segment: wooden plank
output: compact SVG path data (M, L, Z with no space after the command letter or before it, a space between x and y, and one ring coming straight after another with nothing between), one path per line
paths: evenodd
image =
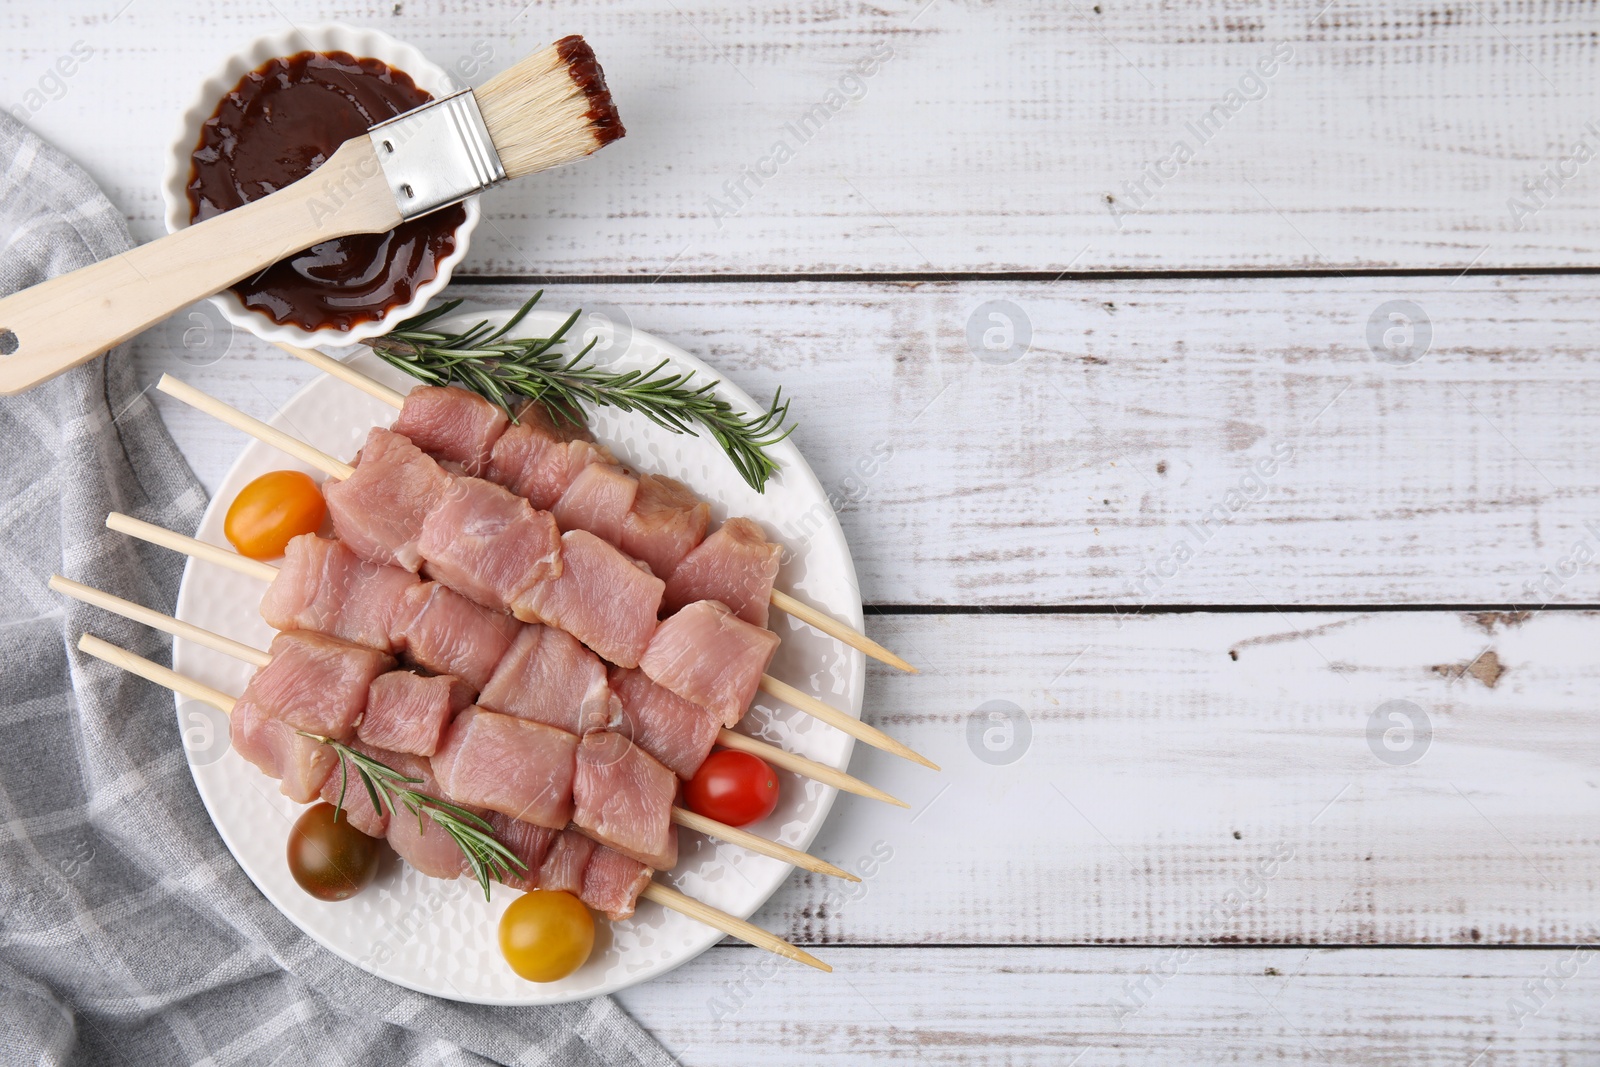
M1182 950L1081 948L833 949L827 954L837 971L822 977L788 965L768 965L756 951L719 946L699 959L617 998L688 1067L760 1064L870 1065L902 1060L930 1067L971 1064L1106 1067L1168 1063L1226 1064L1345 1063L1385 1067L1486 1067L1491 1064L1560 1065L1589 1060L1600 1023L1595 950L1211 950L1184 956Z
M1562 611L1517 618L1434 612L1354 614L1205 613L1153 616L907 616L872 619L873 633L929 671L919 678L877 670L869 680L866 715L946 768L939 775L857 746L850 770L911 803L909 811L842 797L811 851L862 876L859 886L796 874L757 918L767 929L805 945L1148 944L1560 944L1600 939L1594 854L1600 835L1600 733L1593 729L1600 613ZM718 884L684 886L716 904Z
M1593 337L1600 335L1600 278L1525 276L1496 278L1175 280L1056 285L1018 282L566 285L549 289L547 307L606 306L706 359L759 398L782 384L800 424L796 440L839 507L867 602L876 604L1111 604L1127 612L1146 604L1595 603L1600 593L1592 568L1576 566L1600 552L1592 459L1582 443L1600 422ZM255 414L266 415L312 372L244 335L228 343L224 324L212 364L195 368L216 350L184 353L171 327L140 340L144 375L171 370ZM214 485L240 444L236 435L174 404L165 413L203 478ZM1428 318L1429 350L1406 367L1380 342L1393 324L1377 314L1393 301L1410 301ZM1026 322L1032 351L1008 364L983 347L985 329L1004 331L991 312ZM456 294L489 303L520 303L526 286L456 286ZM805 530L772 531L791 541Z
M1600 149L1591 90L1598 70L1586 9L1556 0L1495 0L1445 12L1420 0L1335 0L1330 5L1275 0L1240 11L1197 0L1035 8L916 1L887 7L797 0L754 12L736 0L665 4L640 0L530 7L519 2L384 0L341 7L343 21L387 29L475 83L563 32L587 33L602 58L631 134L588 165L494 193L467 271L530 274L706 272L1381 267L1596 265L1600 186L1574 152ZM87 166L146 240L161 231L156 187L178 116L222 57L257 35L320 16L306 4L286 11L206 0L179 17L157 2L0 9L0 101Z

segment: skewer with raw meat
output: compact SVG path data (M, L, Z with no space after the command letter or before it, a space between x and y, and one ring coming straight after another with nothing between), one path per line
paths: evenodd
M343 543L305 534L291 540L281 568L118 513L109 514L108 528L269 583L260 608L268 624L279 630L309 629L404 657L431 671L463 677L475 699L499 711L580 733L621 713L634 741L683 778L691 777L714 744L746 752L781 768L861 796L906 808L902 801L846 773L718 725L708 713L652 683L638 672L612 668L609 690L604 666L586 649L559 630L507 620L441 587L421 596L407 593L421 582L411 573L360 561ZM159 616L148 612L138 620L159 627ZM480 654L483 647L499 649L494 659ZM621 709L610 703L613 690Z
M298 743L284 747L284 727L347 743L357 742L415 764L415 758L432 758L428 770L456 801L559 831L570 821L606 845L656 869L668 869L677 863L671 811L676 784L669 773L627 746L591 742L547 725L513 719L472 705L469 690L448 676L429 678L391 669L395 661L382 653L307 630L278 633L267 653L77 583L55 576L50 588L244 660L257 668L234 714L233 741L243 757L282 782L284 794L302 803L331 787L312 779L327 771L327 751L318 747L309 759L297 759ZM420 859L413 864L431 875L440 873Z
M445 686L446 692L421 692L420 732L434 732L433 751L407 754L432 756L441 781L461 801L560 830L570 820L605 844L660 870L676 865L675 824L812 871L856 881L855 876L806 853L671 804L677 787L672 773L620 735L577 734L470 703L471 692ZM291 729L306 730L341 741L356 739L369 743L419 730L419 724L395 721L418 709L379 707L381 732L369 729L363 710L371 714L370 699L388 700L387 686L394 660L380 652L311 631L280 631L268 653L57 575L49 586L59 592L261 667L246 694L249 708L275 707ZM315 770L315 760L301 761L302 743L266 728L258 741L252 733L240 747L241 754L285 783L284 795L305 802L306 788L289 789ZM554 786L540 786L527 778L531 767L550 767L551 758L558 763L544 775ZM407 688L422 690L438 679L425 679ZM239 721L255 726L259 715ZM357 662L340 672L346 658ZM559 770L576 759L575 769Z
M242 755L283 781L285 794L305 803L317 787L303 779L327 761L286 759L269 723L257 723L265 709L292 729L421 757L433 757L441 779L459 799L558 830L570 819L604 843L661 870L676 865L676 845L671 835L673 782L669 773L618 736L584 740L555 728L474 709L464 686L449 677L428 678L390 669L394 661L381 653L308 631L280 632L268 654L57 576L50 585L58 591L235 656L260 668L243 698L234 733ZM700 828L742 844L767 844L756 836L706 821ZM505 767L504 775L482 773L485 753ZM790 861L805 855L785 848L777 858ZM528 775L543 766L539 782L529 783ZM838 870L815 860L821 874Z
M748 943L824 971L831 971L831 967L802 950L748 922L711 907L659 882L651 881L642 887L639 896L704 923ZM184 695L211 705L228 714L236 714L241 701L85 632L77 642L80 650L103 661ZM420 779L425 794L437 784L420 772L406 776ZM409 818L389 819L391 830L412 822ZM568 835L564 830L547 851L552 854ZM424 771L420 766L408 765L397 769L403 773ZM331 776L338 761L332 761L327 770ZM309 744L318 744L303 737L299 738ZM516 845L528 846L519 840Z
M635 478L619 468L614 457L579 425L562 425L548 418L542 405L531 403L513 426L499 408L473 392L450 386L417 386L405 395L320 352L280 344L284 350L400 411L393 429L442 462L504 486L528 498L535 507L553 512L562 528L584 528L645 563L667 583L665 606L669 612L698 600L720 600L748 621L765 628L770 605L898 670L916 672L908 662L849 626L773 587L781 548L766 541L760 526L747 519L730 519L708 538L709 507L675 479L648 474Z
M732 722L738 719L758 688L880 749L938 770L937 765L874 727L764 673L776 645L776 635L739 619L723 606L708 601L680 612L657 626L654 615L665 585L597 536L570 530L555 545L555 520L492 482L449 474L399 434L374 427L354 468L165 374L157 385L165 392L318 468L335 480L324 492L338 535L363 558L416 570L426 562L430 572L480 602L505 607L520 618L549 623L572 634L605 658L624 667L641 666L656 682Z

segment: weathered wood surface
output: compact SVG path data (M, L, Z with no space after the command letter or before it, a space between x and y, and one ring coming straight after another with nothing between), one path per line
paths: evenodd
M844 797L815 844L822 856L865 877L858 888L796 874L759 916L770 929L808 944L1555 944L1600 940L1595 854L1600 832L1600 733L1594 730L1600 614L1562 611L1519 617L1434 612L1353 614L1201 613L1134 617L1047 615L889 617L875 620L874 633L929 670L919 678L875 670L868 687L868 715L946 768L940 775L858 748L851 770L910 802L909 812Z
M1575 152L1600 150L1592 90L1600 65L1589 9L1557 0L1499 0L1445 7L1413 0L1280 0L1234 9L1199 0L1030 6L916 0L884 6L804 0L755 9L737 0L560 5L438 0L320 5L177 5L168 0L74 0L70 3L0 7L0 101L86 165L147 239L161 231L156 189L179 114L220 59L257 35L328 18L385 28L474 82L568 31L588 34L602 58L631 135L585 166L493 193L466 271L486 274L693 273L1420 267L1600 265L1600 185Z
M759 398L781 385L793 399L801 449L837 502L868 604L969 605L1334 604L1595 603L1600 597L1593 570L1572 567L1600 552L1592 450L1583 444L1600 415L1594 338L1600 335L1600 277L1520 276L1406 279L1132 280L1058 284L1022 282L568 285L547 288L547 307L620 307L633 323L704 357ZM255 414L267 414L313 372L244 335L214 364L190 367L168 329L138 342L147 378L169 369ZM163 408L204 478L214 484L238 448L237 435L179 404ZM1430 342L1412 365L1396 366L1403 329L1382 318L1371 347L1368 322L1390 301L1410 301L1428 318L1410 336ZM500 305L520 303L527 285L455 286L456 295ZM1031 331L1031 351L1011 363L982 344L1006 341L1005 316L1016 319L1013 341Z
M74 0L0 8L0 101L84 164L146 239L161 232L156 188L179 112L219 59L257 34L329 18L387 28L475 82L563 32L585 32L599 50L632 133L586 166L495 191L462 276L578 276L549 290L551 305L605 305L712 362L760 398L782 383L802 420L798 443L838 502L868 604L949 606L958 612L874 615L871 630L929 669L920 678L873 674L867 713L946 766L940 776L861 750L851 769L912 801L909 813L843 798L816 849L869 875L849 898L797 875L757 919L825 955L839 970L826 979L726 945L621 999L687 1063L1169 1063L1566 1064L1591 1058L1600 1036L1593 960L1553 946L1596 940L1596 613L1337 610L1367 606L1596 604L1600 511L1592 501L1599 279L1591 275L1339 277L1338 270L1600 267L1600 189L1585 156L1600 148L1592 90L1600 61L1590 9L1553 0L1439 6L1369 0L1028 5L686 4L357 3L340 8ZM169 370L254 413L267 414L310 376L309 369L201 317L170 324L135 345L144 378ZM683 284L674 274L1306 270L1332 276ZM219 480L241 442L191 410L161 404L179 442L208 485ZM1141 614L1143 605L1315 605L1328 611ZM958 614L998 605L1118 607L1118 614ZM802 137L788 130L833 89L855 97ZM457 296L516 303L528 286L464 284ZM770 178L749 180L782 137L794 150ZM56 81L51 72L81 42L92 54ZM874 71L841 83L883 41ZM1274 73L1240 82L1276 51Z
M931 1067L978 1064L1000 1067L1143 1067L1150 1064L1348 1064L1366 1067L1485 1067L1516 1064L1554 1067L1591 1062L1600 1030L1600 969L1593 949L1478 951L1245 949L1187 952L1179 949L1027 948L993 946L967 949L831 948L824 953L837 969L830 980L789 965L770 967L755 950L716 947L694 963L619 996L621 1003L687 1063L702 1067L781 1063L860 1066L899 1061Z

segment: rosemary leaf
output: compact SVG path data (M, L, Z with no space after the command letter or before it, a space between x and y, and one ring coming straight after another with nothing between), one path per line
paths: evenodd
M509 336L544 294L540 289L498 330L481 321L464 332L454 334L427 329L434 321L454 310L462 301L451 301L402 323L389 333L365 342L383 361L430 385L456 384L479 394L514 416L515 400L525 398L545 403L556 418L574 421L583 403L640 413L669 432L693 434L702 427L728 456L740 476L760 493L779 466L766 451L789 436L794 426L785 426L789 406L778 389L765 413L745 417L713 393L719 382L693 384L694 373L668 372L666 359L647 371L611 372L586 361L595 341L569 356L557 351L582 313L575 310L556 331L544 338L514 338Z
M516 869L526 870L526 864L493 836L493 828L485 819L456 804L409 788L423 780L407 776L377 760L326 736L299 731L304 736L332 748L341 758L341 773L347 775L347 768L353 768L366 789L376 811L382 814L386 805L392 817L398 817L401 809L417 816L421 831L424 818L430 819L454 841L461 850L473 875L489 899L491 878L503 877ZM338 808L342 811L347 779L342 779Z

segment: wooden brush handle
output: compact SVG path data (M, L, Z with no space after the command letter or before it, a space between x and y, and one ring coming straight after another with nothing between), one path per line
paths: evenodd
M311 245L348 234L387 232L403 221L367 137L346 141L315 173L264 198L77 271L62 275L0 300L0 395L14 395L99 355L182 308Z

